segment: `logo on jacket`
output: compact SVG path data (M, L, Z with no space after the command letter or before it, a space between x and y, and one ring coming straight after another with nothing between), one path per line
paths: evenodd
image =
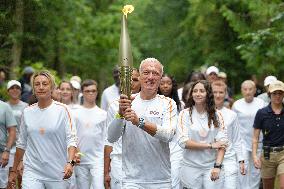
M150 115L159 115L159 112L155 111L150 111Z

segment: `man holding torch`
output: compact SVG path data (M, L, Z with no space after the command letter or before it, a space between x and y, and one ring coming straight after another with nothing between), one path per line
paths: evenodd
M169 142L172 138L175 132L174 128L177 121L177 108L175 102L171 99L157 94L158 89L163 72L163 66L156 58L147 58L141 62L139 70L140 74L141 91L131 99L131 94L126 91L131 91L131 83L128 78L132 78L128 74L132 72L121 69L121 94L119 102L119 111L116 113L115 118L108 126L108 142L116 142L122 134L122 167L123 173L122 184L122 188L143 188L152 189L171 188L170 155ZM126 15L124 13L122 23L122 33L120 47L121 55L121 67L131 66L132 60L130 45L126 24ZM121 44L129 44L123 46ZM125 86L127 89L123 90Z

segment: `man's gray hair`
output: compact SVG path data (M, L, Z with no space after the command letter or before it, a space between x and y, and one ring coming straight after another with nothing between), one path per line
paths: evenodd
M256 87L255 83L251 80L246 80L242 82L241 87L242 88L246 85L250 85L255 88Z
M163 67L164 67L160 62L160 61L155 58L149 57L151 58L147 58L141 61L139 69L139 72L142 73L142 65L145 63L149 62L158 63L160 65L161 69L161 75L163 75Z

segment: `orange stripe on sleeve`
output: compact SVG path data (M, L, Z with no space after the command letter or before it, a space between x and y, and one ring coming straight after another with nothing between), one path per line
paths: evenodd
M172 101L170 99L170 127L172 128L173 127L172 124Z
M72 121L70 113L65 105L57 103L54 104L58 105L64 107L64 108L67 112L69 120L69 123L72 131L73 126L72 125Z
M182 111L180 117L180 121L182 132L184 128L183 121L183 116L185 111Z
M224 120L222 114L219 112L217 112L218 115L222 122L221 129L224 129L225 125L224 124Z

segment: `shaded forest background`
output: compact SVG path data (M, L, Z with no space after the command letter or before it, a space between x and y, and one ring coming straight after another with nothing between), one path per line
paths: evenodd
M65 78L75 74L80 76L84 79L91 78L99 81L100 90L113 82L111 74L113 66L118 63L118 50L120 31L121 10L124 4L133 4L136 10L129 16L128 24L134 59L134 64L137 68L141 60L147 57L157 57L165 66L165 72L173 75L181 85L189 73L195 70L201 70L211 65L215 65L228 74L229 85L238 92L241 82L245 79L249 79L254 73L260 81L266 76L272 74L283 80L284 76L284 2L279 0L146 0L134 0L130 1L112 0L0 0L0 69L4 69L8 74L9 78L19 78L24 67L31 64L36 69L44 68L53 69L59 78Z

